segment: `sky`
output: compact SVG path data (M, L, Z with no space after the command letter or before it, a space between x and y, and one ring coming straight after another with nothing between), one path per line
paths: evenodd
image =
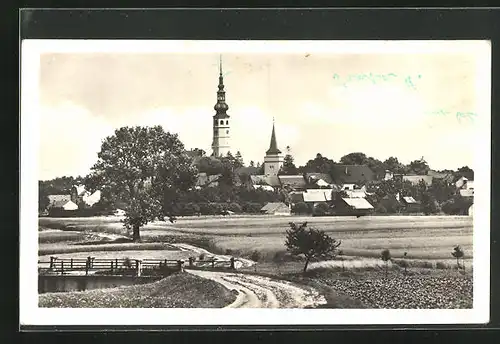
M440 53L421 51L408 53L354 52L315 52L299 46L296 51L276 52L227 51L222 53L224 81L231 125L231 152L240 151L245 161L262 162L270 141L273 119L279 148L285 153L289 147L297 165L301 165L319 153L338 162L343 155L353 152L361 152L382 160L394 155L404 164L423 156L433 169L456 169L465 165L474 166L474 142L477 136L477 120L481 118L479 99L481 90L478 67L482 64L473 48ZM220 54L214 51L206 52L77 52L65 51L40 53L38 116L40 120L39 165L39 178L44 180L62 176L87 174L96 160L103 139L121 126L160 125L167 131L177 133L187 149L200 148L211 154L213 106L216 102Z

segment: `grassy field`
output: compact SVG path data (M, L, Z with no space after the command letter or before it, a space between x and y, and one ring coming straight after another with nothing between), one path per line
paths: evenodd
M202 247L216 254L227 254L254 259L254 251L259 253L258 263L254 267L245 268L241 272L285 279L293 282L310 285L319 289L328 301L327 308L472 308L472 257L473 229L472 218L464 216L382 216L356 218L346 217L300 217L233 216L229 217L202 217L180 218L173 224L169 222L154 222L141 229L142 243L113 243L95 239L103 233L112 233L116 237L127 234L120 220L114 217L94 218L39 218L39 256L46 261L51 254L60 257L135 258L187 259L190 254L172 247L169 243L180 242ZM40 307L217 307L234 297L228 290L222 291L215 286L207 286L198 281L188 281L183 277L170 277L156 284L72 293L41 295ZM302 274L303 261L282 260L274 261L274 257L285 252L284 240L289 221L298 222L308 221L309 226L323 230L333 237L342 241L343 260L310 263L307 274ZM454 245L461 245L465 252L465 272L456 271L456 261L451 255ZM385 265L380 259L380 251L389 248L394 259L388 264L389 274L385 276ZM202 299L180 297L190 283L189 290L204 290ZM409 267L405 275L403 267L403 252L408 252L404 261ZM215 297L224 300L215 302Z
M44 308L54 307L59 308L221 308L233 302L236 298L235 294L217 282L199 277L186 273L178 273L154 283L116 288L92 290L80 292L54 293L39 294L39 307ZM185 297L189 294L193 297Z
M160 222L149 224L140 231L144 241L170 241L180 238L193 244L201 244L206 248L223 253L229 250L234 254L248 257L254 251L260 252L263 260L271 260L276 252L285 251L284 235L290 221L298 222L307 221L310 226L324 230L337 239L342 241L341 249L346 257L378 258L382 249L389 248L394 258L402 258L404 251L408 254L407 258L417 260L435 260L452 261L451 251L454 245L461 245L465 251L465 259L472 259L472 218L464 216L378 216L357 218L353 217L294 217L239 216L235 217L201 217L179 218L176 223ZM74 232L82 231L127 234L119 220L110 216L109 218L74 218L68 219L40 218L39 222L40 226ZM40 242L40 254L47 254L45 250L69 247L64 241L59 245ZM66 252L70 252L74 248L69 248Z

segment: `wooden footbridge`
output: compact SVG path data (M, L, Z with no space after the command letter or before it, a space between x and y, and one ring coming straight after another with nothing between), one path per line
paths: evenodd
M86 274L84 275L94 274L129 275L138 276L152 272L168 272L181 271L185 268L204 268L213 269L218 268L235 269L235 264L236 259L224 260L209 259L207 260L198 260L191 258L186 262L182 260L152 259L98 259L90 256L86 258L66 258L50 257L50 261L38 261L38 268L39 274L58 274L62 275L69 274Z

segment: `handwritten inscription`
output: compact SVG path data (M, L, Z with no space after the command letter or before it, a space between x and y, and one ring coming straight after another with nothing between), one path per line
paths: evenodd
M415 82L423 77L420 74L415 76L408 75L400 76L394 73L381 74L367 73L355 74L351 74L346 77L342 78L339 74L335 73L333 76L334 80L341 82L343 87L347 87L348 84L355 82L369 82L374 85L387 82L397 82L395 81L403 82L405 86L412 89L416 89Z
M471 112L460 112L460 111L453 113L449 111L443 109L439 109L441 110L429 112L425 113L429 115L444 117L445 116L451 115L453 114L456 118L459 123L472 122L473 122L476 117L478 116L477 113Z

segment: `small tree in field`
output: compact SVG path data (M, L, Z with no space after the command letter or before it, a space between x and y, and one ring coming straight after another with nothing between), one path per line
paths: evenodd
M387 279L388 271L388 263L391 259L391 254L389 250L388 249L384 249L381 253L381 259L385 262L386 270L385 268L386 275L385 273Z
M330 259L336 256L336 249L340 246L341 242L329 236L323 231L311 228L307 228L307 221L299 225L292 222L289 222L290 228L286 233L285 245L290 253L295 256L303 255L306 260L303 271L306 272L310 260L314 258L319 259Z
M463 260L464 254L464 252L461 246L457 245L456 247L455 245L453 252L451 253L453 257L455 257L457 260L457 269L460 269L459 260L461 257Z

